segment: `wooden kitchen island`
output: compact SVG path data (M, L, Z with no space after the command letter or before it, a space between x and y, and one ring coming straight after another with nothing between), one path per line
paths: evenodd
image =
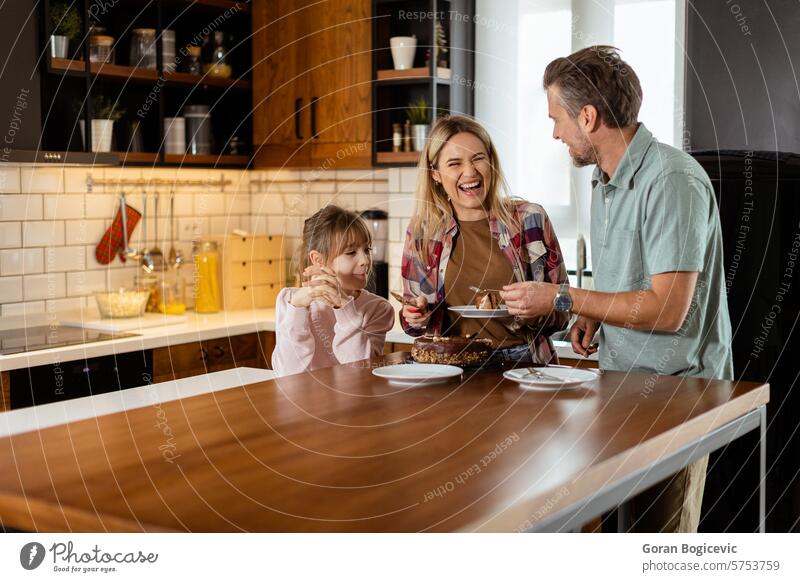
M5 527L29 531L239 531L262 532L571 531L694 460L754 429L762 428L762 479L764 411L769 398L769 385L608 372L574 391L555 393L528 391L502 377L502 370L466 371L460 380L424 387L404 388L371 375L372 368L407 357L399 354L188 398L0 439L0 521Z

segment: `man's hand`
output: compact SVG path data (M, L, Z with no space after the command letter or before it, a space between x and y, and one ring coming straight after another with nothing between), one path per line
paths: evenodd
M518 282L510 285L505 285L500 294L504 302L509 307L509 314L531 319L549 315L554 310L554 302L559 286L554 284L538 282Z
M414 298L415 306L404 305L402 312L404 318L410 327L418 329L426 327L432 313L427 310L428 304L427 299L423 296Z
M574 352L582 356L587 357L597 351L597 345L591 343L594 336L599 326L599 323L584 317L578 317L570 330L570 336L572 347Z

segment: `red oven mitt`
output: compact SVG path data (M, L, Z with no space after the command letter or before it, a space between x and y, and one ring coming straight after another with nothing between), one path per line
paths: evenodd
M116 254L123 250L124 244L122 220L121 207L116 214L115 219L98 244L95 253L96 258L99 263L105 265L110 263ZM129 242L133 232L141 217L141 213L129 205L127 207L127 233ZM125 262L125 257L120 254L120 260Z

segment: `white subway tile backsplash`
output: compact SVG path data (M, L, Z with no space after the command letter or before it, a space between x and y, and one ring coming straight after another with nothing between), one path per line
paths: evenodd
M107 227L112 222L109 220L94 219L90 220L70 220L63 222L66 226L66 245L96 244L99 243L105 232ZM63 242L58 244L65 244Z
M66 273L67 295L70 297L82 296L89 295L94 292L106 290L106 280L112 271L104 269L100 270L91 270L76 272Z
M11 303L23 300L22 281L22 277L16 276L11 277L0 277L0 303Z
M399 277L399 258L407 222L412 213L416 169L343 170L327 169L278 169L250 172L176 168L0 168L0 193L10 194L0 197L0 314L9 314L73 311L94 303L91 292L132 285L134 276L141 271L137 262L122 263L117 257L107 266L96 262L95 248L118 211L120 185L101 185L97 180L148 178L146 188L126 186L129 204L141 212L143 189L148 192L148 236L144 238L141 221L130 244L135 248L150 248L154 243L154 192L159 191L159 245L166 254L169 248L169 192L175 189L176 243L189 263L183 272L191 276L192 240L211 234L223 234L239 227L259 234L280 234L286 236L289 252L293 255L300 249L303 221L323 206L333 203L357 211L376 207L390 212L389 231L390 278ZM227 185L177 185L174 180L218 180L222 177L233 182ZM161 184L155 180L166 180L173 183ZM260 179L271 182L249 182ZM89 176L93 184L87 188Z
M44 214L43 218L47 220L62 219L84 218L85 214L85 199L83 194L48 194L43 196L44 203L43 206Z
M219 235L229 234L232 230L240 228L239 216L224 216L222 217L210 217L210 234Z
M0 222L0 248L18 248L22 246L22 227L20 222Z
M20 184L20 169L17 167L0 167L0 193L18 193L21 191Z
M41 220L43 216L42 203L42 195L11 194L0 195L0 220L4 221L27 220Z
M242 215L249 214L250 210L250 194L246 193L239 192L235 193L225 194L225 215Z
M20 185L21 187L20 191L24 193L58 193L63 192L64 186L64 169L61 167L25 167L21 169Z
M194 197L194 216L203 216L222 215L225 211L225 199L224 194L216 192L215 193L199 194Z
M416 189L418 174L418 170L415 168L400 168L400 191L402 192L413 193Z
M405 193L390 193L389 198L389 215L393 217L404 218L410 218L413 214L415 202L413 194Z
M63 298L66 294L66 281L64 273L49 273L47 274L23 276L23 291L25 301Z
M210 221L208 217L193 217L189 218L181 218L177 220L178 224L178 238L182 241L190 241L195 240L205 235L210 233Z
M64 247L54 247L46 249L44 255L45 269L49 272L67 272L87 269L86 258L86 246L66 246Z
M71 298L65 298L49 300L45 302L46 313L60 313L72 311L81 311L87 307L87 297L73 297Z
M391 192L395 193L400 191L400 174L401 168L390 168L388 171L388 187Z
M94 218L113 219L120 205L119 196L109 193L102 193L100 194L89 194L85 195L85 212L84 217L90 219ZM137 210L141 209L139 204L133 205Z
M260 179L267 182L290 181L297 181L301 180L301 173L299 170L279 169L269 170L260 172Z
M50 246L54 246L63 245L65 240L65 233L64 222L53 220L51 221L30 221L22 223L23 235L23 247Z
M82 168L64 168L64 192L69 193L85 193L89 191L88 182L97 179L102 179L102 171L96 171L92 169Z
M29 249L19 248L0 251L0 276L31 274L41 273L44 271L43 252L43 248L33 248Z
M40 314L45 313L45 301L36 301L32 302L2 304L2 316L7 317L29 315Z

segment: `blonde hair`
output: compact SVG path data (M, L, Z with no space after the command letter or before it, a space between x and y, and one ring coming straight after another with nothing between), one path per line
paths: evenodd
M416 191L416 205L410 226L411 235L415 245L415 255L422 265L426 264L429 242L433 239L438 239L453 219L453 210L443 186L433 179L433 170L438 169L439 157L442 149L451 138L460 133L470 133L479 139L485 147L492 172L485 200L485 205L491 215L509 229L514 222L512 199L507 195L508 187L502 172L497 152L488 133L478 122L469 117L453 115L440 118L433 127L419 161Z
M323 260L327 263L340 254L348 247L354 245L372 246L372 235L366 222L356 213L334 205L327 205L305 220L299 258L298 256L296 274L299 281L305 268L311 265L309 254L314 249L323 256Z

